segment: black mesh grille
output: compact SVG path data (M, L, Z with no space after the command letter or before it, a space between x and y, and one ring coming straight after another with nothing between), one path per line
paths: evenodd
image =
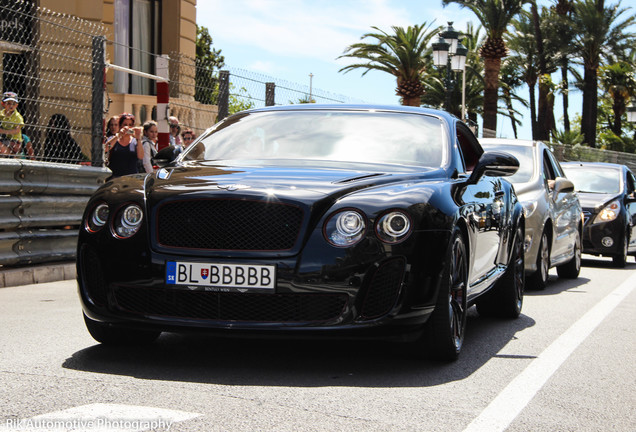
M338 318L342 313L347 301L347 295L333 294L270 294L224 293L159 289L151 289L132 287L118 287L115 291L115 296L118 307L132 313L184 318L252 322L324 322Z
M218 250L288 250L293 247L301 227L303 214L300 208L284 204L239 200L187 200L170 202L161 206L157 216L158 244L167 247Z
M370 319L379 317L389 312L395 304L399 293L405 267L405 263L403 259L397 258L384 263L377 269L371 280L364 302L362 309L362 317L366 319Z

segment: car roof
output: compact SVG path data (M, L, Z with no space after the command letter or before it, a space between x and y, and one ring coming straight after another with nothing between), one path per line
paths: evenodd
M502 145L510 145L517 146L532 147L537 146L543 143L542 141L538 141L517 139L495 138L480 138L479 143L485 146Z
M377 111L403 113L409 113L433 115L445 118L449 123L453 120L459 120L457 117L445 111L435 109L397 105L354 104L315 104L303 104L281 105L251 109L242 113L251 112L286 111L313 111L328 110L351 111Z
M629 169L625 165L621 164L610 163L604 162L589 162L573 161L568 162L561 162L561 165L565 167L570 167L570 168L574 167L589 168L593 169L596 168L610 168L618 170Z

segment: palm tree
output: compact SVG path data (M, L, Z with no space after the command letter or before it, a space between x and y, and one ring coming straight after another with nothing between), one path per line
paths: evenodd
M389 34L376 27L371 27L377 32L364 34L361 39L373 38L377 41L373 43L360 42L349 46L339 58L347 57L365 60L365 62L352 64L339 70L345 73L358 68L367 69L362 73L362 77L371 70L379 70L395 76L397 81L396 94L401 97L402 105L419 106L420 98L424 91L421 81L421 74L432 64L432 60L426 56L430 39L438 32L439 28L431 30L425 21L422 25L410 26L406 28L396 26L392 27L394 34Z
M605 7L605 0L579 0L573 4L572 22L575 33L573 44L577 54L582 60L584 73L583 80L583 96L581 125L585 141L591 147L596 147L596 133L598 102L598 81L597 74L603 58L607 56L607 52L626 52L626 47L633 46L636 39L636 35L627 31L628 27L634 24L636 17L633 15L622 21L618 20L627 9L621 9L618 4Z
M610 125L610 128L618 138L622 135L622 117L626 112L627 104L632 97L636 95L636 79L634 67L626 62L620 62L600 68L600 79L602 86L607 92L612 100L613 120Z
M549 37L555 45L556 53L556 62L561 71L561 82L558 87L562 95L563 117L563 124L565 133L570 131L570 123L568 110L569 106L569 83L568 78L570 67L570 57L572 54L572 42L574 35L570 20L570 15L572 11L572 1L568 0L557 0L556 4L554 7L557 19L554 21L552 29L554 33Z
M499 75L501 64L501 59L507 55L507 49L503 37L509 23L521 10L527 0L442 0L442 4L445 6L451 3L456 3L471 10L478 18L486 32L486 39L480 49L480 54L484 60L485 69L484 78L485 84L483 118L483 128L484 136L496 136L497 110Z
M501 114L510 119L515 139L518 138L517 126L523 123L516 117L521 115L514 107L513 101L516 101L526 108L528 108L528 104L523 98L516 94L515 90L523 84L523 73L518 64L511 59L503 61L501 70L500 91L500 96L505 105L505 110Z
M521 13L518 18L512 21L513 31L506 35L506 42L511 50L511 55L507 61L513 63L520 74L522 79L528 87L529 93L529 98L528 96L531 118L532 139L537 139L537 132L536 101L535 88L539 78L536 43L536 39L534 35L534 27L529 14Z

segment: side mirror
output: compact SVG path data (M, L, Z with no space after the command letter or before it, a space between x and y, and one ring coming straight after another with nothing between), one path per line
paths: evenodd
M172 162L168 159L160 159L152 158L152 160L151 161L153 166L156 166L162 168L171 163Z
M574 192L574 185L569 179L562 177L557 177L554 182L554 186L553 190L555 194L563 193Z
M469 183L476 183L483 175L499 177L511 176L517 172L519 168L519 160L511 154L499 151L489 151L482 154L473 171L469 179Z

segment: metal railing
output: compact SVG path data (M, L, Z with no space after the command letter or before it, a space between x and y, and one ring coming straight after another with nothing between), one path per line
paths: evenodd
M0 266L15 266L69 260L75 260L78 229L80 225L84 208L90 196L105 180L111 173L105 168L22 160L0 159Z

